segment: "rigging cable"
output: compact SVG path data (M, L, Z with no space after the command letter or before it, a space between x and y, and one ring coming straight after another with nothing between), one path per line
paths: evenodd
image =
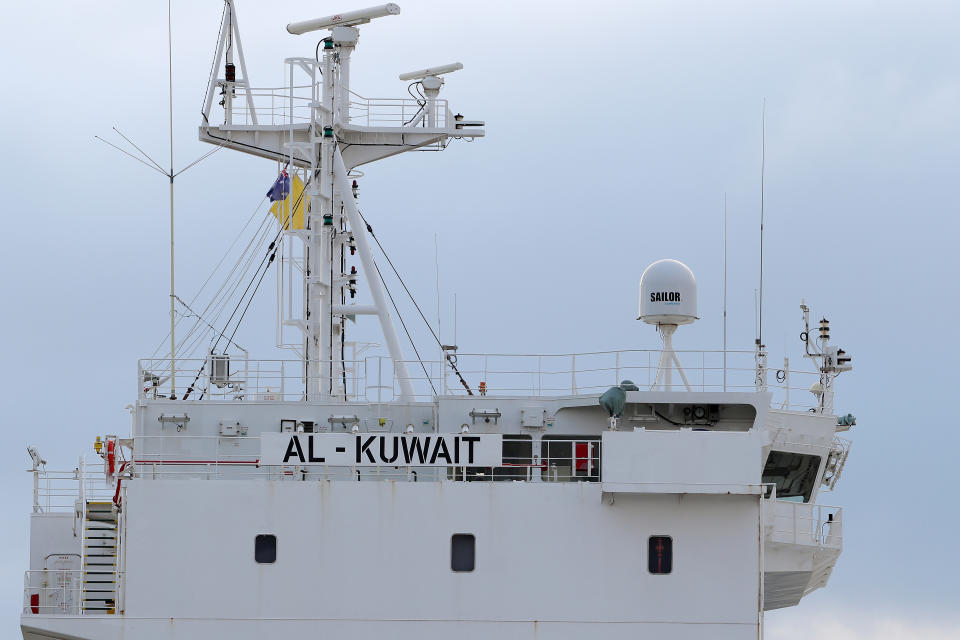
M221 339L225 337L225 334L233 320L255 280L257 280L257 287L253 293L255 294L266 271L264 267L264 261L268 265L273 262L276 251L275 252L276 243L272 241L266 253L258 266L253 278L248 284L241 296L236 306L225 324L224 329L220 332L211 348L211 353L215 351ZM186 399L193 390L202 373L206 366L206 359L198 370L194 380L189 387L183 398ZM229 341L233 342L232 338L239 326L239 320ZM244 315L252 299L252 294L244 310ZM263 268L263 274L257 279L257 274ZM205 391L201 393L200 399L202 399ZM229 350L229 345L225 352Z
M419 86L422 82L416 81L409 84L407 88L408 94L418 103L419 107L418 111L412 115L410 119L403 123L403 127L407 125L415 119L422 112L423 112L426 106L426 99L420 91ZM409 89L416 85L417 87L417 91L421 98L419 98L413 94Z
M443 345L407 286L394 264L385 251L383 246L373 231L372 227L359 209L357 210L366 226L367 230L374 239L395 274L416 308L421 317L424 321L438 345L443 349ZM453 359L444 351L446 359L451 366L454 372L469 395L473 395L472 390L459 371ZM398 317L400 316L399 311L397 311Z
M210 282L248 227L266 199L265 195L252 213L233 241L204 282L191 299L189 304L184 303L188 308L195 303L206 287ZM156 355L166 342L169 337L169 331L155 350L152 357ZM248 244L237 263L231 271L231 274L235 271L240 261L249 249L251 244ZM199 315L205 315L212 305L212 301L207 306ZM259 229L254 237L261 234ZM219 295L220 291L214 297L214 301ZM187 337L182 340L185 342ZM222 291L223 285L220 290Z
M322 38L318 43L316 47L315 55L316 61L318 64L317 70L320 74L322 78L323 72L319 65L321 62L319 55L320 46L325 42Z
M427 372L425 365L400 313L393 297L386 283L378 266L374 263L379 277L381 281L407 337L424 372L425 376L429 383L436 397L437 391L431 377Z
M312 180L312 176L304 185L300 195L290 208L290 216L280 224L277 233L271 242L254 275L255 280L256 274L262 269L266 270L273 261L275 257L278 241L281 237L285 227L289 224L290 219L292 219L293 213L300 204L307 187ZM244 298L253 284L253 279L251 279L243 293L239 302L225 324L225 328L214 344L213 349L216 349L220 339L229 327ZM256 287L259 288L259 282L262 281L262 274ZM250 307L248 301L247 307ZM255 288L254 293L257 293Z
M195 317L201 322L211 329L211 330L216 331L216 328L208 322L181 299L179 296L175 295L174 297L176 301L188 310L191 314L180 314L184 317ZM234 343L239 349L240 347Z
M301 202L307 186L312 182L313 176L311 176L304 185L300 195L290 208L290 216L279 224L279 228L275 236L254 275L256 280L256 273L263 269L262 273L253 292L254 296L270 264L274 261L277 248L277 243L292 217L294 212ZM251 279L230 316L225 324L224 329L219 335L210 351L214 351L223 337L253 284L253 279ZM193 390L202 373L206 366L206 360L198 370L194 380L191 384L183 398L186 399ZM239 327L239 320L230 339L231 343ZM248 301L240 320L244 317L253 295L251 295L250 301Z
M216 324L226 309L229 302L236 294L240 285L244 280L252 267L256 254L251 248L264 244L270 229L267 223L269 219L269 214L264 220L248 246L238 260L234 269L236 276L232 274L221 286L216 295L208 304L214 314L211 319L211 324ZM188 348L191 353L199 340L204 337L201 333ZM205 310L202 315L210 317Z
M256 256L255 252L250 250L254 246L259 246L265 243L270 229L266 222L270 219L267 215L245 251L238 260L234 269L236 276L232 274L221 286L213 300L208 303L208 308L212 309L214 316L209 316L206 310L200 314L210 318L210 324L216 324L226 310L229 301L233 299L242 283L252 267ZM187 353L193 353L199 342L206 334L201 332L193 340L190 344L183 346Z
M269 259L266 266L262 272L256 286L247 301L247 303L228 341L228 344L236 344L233 339L241 323L265 276L269 269L270 264L274 262L276 254L276 249L270 255Z
M252 248L264 242L269 228L264 219L256 233L251 239L244 251L239 257L233 268L212 298L207 303L203 310L198 314L214 325L218 322L230 300L235 296L240 285L245 279L247 274L251 268L256 255ZM193 354L200 340L204 338L206 332L200 331L201 327L196 321L181 341L181 345L177 348L177 353Z

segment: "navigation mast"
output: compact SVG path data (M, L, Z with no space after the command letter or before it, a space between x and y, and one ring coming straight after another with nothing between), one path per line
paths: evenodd
M359 26L377 18L400 14L400 7L392 3L286 25L289 33L299 35L325 29L330 33L318 43L318 56L286 58L287 84L280 99L283 107L271 109L272 124L259 123L248 78L232 1L227 0L212 77L218 79L209 86L199 136L201 140L275 161L304 175L304 223L301 229L279 218L284 241L300 240L303 248L302 316L283 322L302 331L307 400L347 399L342 335L348 316L376 315L393 365L401 402L414 400L414 389L367 236L368 227L359 210L351 172L356 166L425 147L444 149L449 139L483 137L482 122L453 117L445 102L437 99L444 81L441 75L462 69L460 62L400 75L422 85L428 99L410 105L364 99L350 91L350 59L359 39ZM373 303L368 305L340 301L345 286L353 287L361 275L340 261L348 251L358 259ZM210 115L217 86L223 91L224 124L213 125ZM232 56L235 43L243 78L237 78ZM238 110L234 101L238 89L245 94L245 109ZM351 106L362 116L351 118ZM222 60L225 76L219 77Z

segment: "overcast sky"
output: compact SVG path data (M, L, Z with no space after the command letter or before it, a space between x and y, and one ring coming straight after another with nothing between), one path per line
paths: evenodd
M720 347L723 196L729 207L729 338L731 348L751 348L754 333L754 292L757 286L762 101L766 99L766 221L764 331L773 362L800 362L800 299L833 322L833 338L853 355L855 369L838 380L837 409L857 415L852 455L837 490L820 501L844 506L844 552L828 587L767 618L770 639L959 638L955 578L960 569L953 478L957 445L955 332L960 141L960 5L950 2L517 2L460 3L407 0L400 15L363 27L354 63L353 89L369 97L405 97L402 71L460 60L465 65L443 87L453 111L487 121L487 138L434 153L407 154L363 169L361 206L419 301L436 313L434 237L438 233L443 340L452 341L453 293L457 293L457 341L464 351L561 352L658 347L655 333L636 321L636 283L645 265L664 256L684 260L698 276L701 321L677 333L676 348ZM168 207L166 179L93 139L117 127L160 161L168 164L166 2L6 4L0 9L4 220L0 317L4 506L0 625L12 637L20 608L31 495L25 445L36 444L52 468L72 468L97 435L128 432L126 405L136 398L136 358L150 356L168 326ZM276 164L222 150L177 180L177 293L191 298L262 197L276 171ZM175 167L182 167L206 151L195 136L222 3L174 1ZM285 56L313 54L316 38L288 36L285 23L364 5L238 3L238 18L253 85L278 86ZM236 340L261 357L273 357L273 287L264 286ZM372 324L359 323L356 336L379 340ZM430 345L423 324L410 323L420 345Z

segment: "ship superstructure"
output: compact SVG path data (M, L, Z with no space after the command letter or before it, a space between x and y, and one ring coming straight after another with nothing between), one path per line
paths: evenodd
M474 354L444 344L440 361L406 360L394 323L395 309L375 258L373 229L359 209L359 166L408 151L445 148L451 141L483 137L483 122L464 118L439 97L446 78L464 66L454 63L400 75L417 93L413 99L368 100L350 89L350 63L362 23L400 13L394 3L289 25L290 34L322 33L314 57L287 58L285 87L260 90L249 83L233 1L227 0L199 139L276 162L275 227L264 237L263 270L277 270L278 345L294 354L290 359L251 360L221 328L200 360L170 356L140 360L131 433L98 435L95 456L68 472L50 471L36 450L30 449L35 480L30 552L21 622L24 638L147 639L302 637L413 637L746 639L761 637L764 611L796 605L804 595L825 585L842 549L842 510L816 501L837 483L851 444L841 436L855 421L834 411L835 379L851 368L848 354L831 343L828 320L811 329L808 306L802 305L804 354L813 370L771 367L762 343L747 351L681 351L673 349L673 332L697 318L695 278L681 262L657 260L642 275L639 319L658 329L664 348L572 354ZM388 353L374 356L346 336L355 317L377 317Z

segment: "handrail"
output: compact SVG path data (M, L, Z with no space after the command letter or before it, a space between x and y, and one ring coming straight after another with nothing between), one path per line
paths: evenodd
M119 602L115 602L113 611L97 609L94 613L88 613L83 605L84 573L83 569L45 569L24 571L24 599L22 612L26 615L62 615L66 616L99 615L116 613L121 610ZM114 571L109 574L114 576L118 598L122 596L122 585L124 573L120 571Z
M629 349L625 350L550 354L463 353L451 354L457 371L467 379L475 394L491 396L533 396L598 394L628 378L641 389L651 389L656 381L660 350ZM211 380L204 366L206 359L179 359L177 387L185 389L193 384L198 370L202 376L188 399L245 402L299 401L317 399L318 394L308 392L304 385L302 360L243 360L227 380ZM686 370L691 392L757 391L754 352L743 350L678 350L676 354ZM400 379L395 375L392 360L386 356L368 356L361 358L320 363L334 367L336 384L330 397L356 402L389 402L398 399ZM456 380L454 371L447 361L422 361L427 373L422 373L419 360L405 361L416 401L433 401L438 396L464 397L468 391ZM157 358L139 361L140 398L145 399L166 399L168 395L169 360ZM772 406L782 407L790 398L790 392L806 389L799 381L806 375L812 383L820 376L815 371L790 371L782 383L772 383L766 388L774 394ZM816 407L816 397L796 393L787 410L808 410ZM679 381L668 390L688 392L687 386Z
M774 502L765 519L768 524L767 538L770 542L842 549L842 508L814 503L804 503L779 499Z

